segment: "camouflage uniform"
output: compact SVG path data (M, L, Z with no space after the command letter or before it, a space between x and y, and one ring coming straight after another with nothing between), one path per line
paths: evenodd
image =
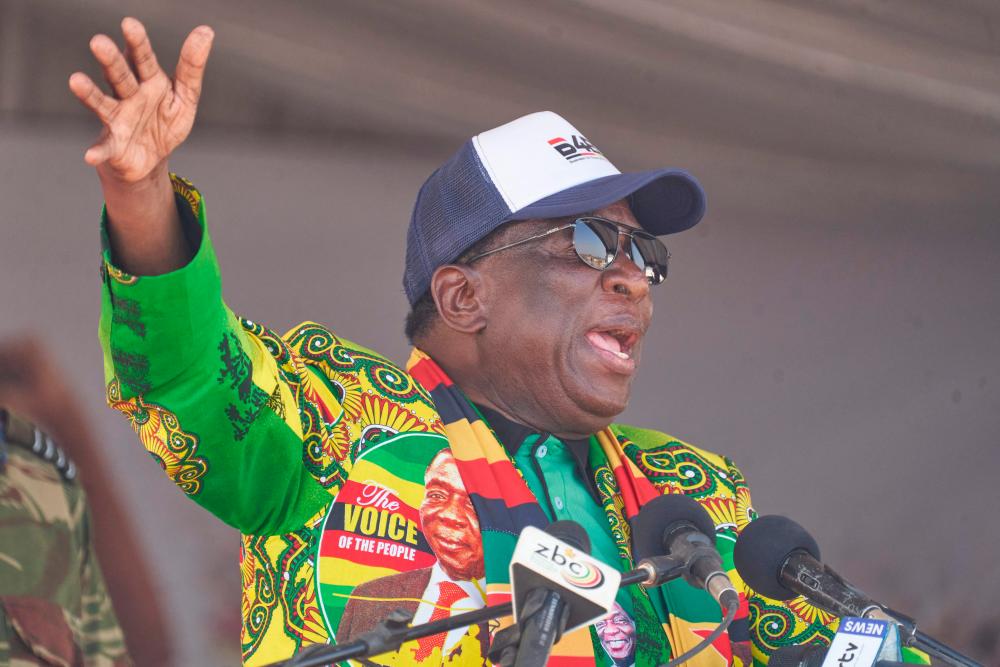
M131 664L91 543L89 514L83 490L76 480L76 469L59 448L31 425L10 414L5 424L0 410L0 665L85 665L104 666Z

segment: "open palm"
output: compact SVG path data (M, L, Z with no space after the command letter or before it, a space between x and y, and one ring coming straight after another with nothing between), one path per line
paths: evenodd
M107 35L96 35L90 42L91 50L101 67L114 95L107 95L85 74L76 71L69 79L69 86L74 95L102 121L103 129L99 140L85 152L85 161L111 177L126 183L135 183L146 177L186 139L194 123L205 68L214 35L209 26L199 26L188 35L182 47L174 78L170 78L159 65L143 24L134 18L126 18L121 22L126 44L127 58Z

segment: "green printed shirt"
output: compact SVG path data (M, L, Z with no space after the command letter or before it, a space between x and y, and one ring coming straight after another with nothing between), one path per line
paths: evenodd
M205 222L205 202L190 183L174 177L180 213L203 231L199 247L188 265L167 275L136 277L115 267L106 248L102 267L103 291L100 335L105 361L107 401L128 418L144 447L185 494L242 533L242 651L245 664L260 665L287 658L305 645L335 640L349 590L343 572L368 571L370 579L422 592L436 561L416 518L424 493L423 471L436 451L447 445L440 419L428 394L407 372L369 349L341 339L319 324L303 323L282 336L253 321L235 316L222 299L219 270ZM613 427L655 483L692 496L709 511L721 533L733 536L754 517L745 482L731 462L660 433L622 426ZM748 592L754 660L761 663L780 645L830 641L834 617L799 600L784 604ZM427 648L440 664L482 664L483 637L471 634L457 643L461 650ZM386 482L368 497L379 508L348 504L347 490L361 498L367 480L377 472ZM376 549L377 561L347 562L344 547ZM345 539L348 524L366 535ZM352 611L352 628L365 620Z

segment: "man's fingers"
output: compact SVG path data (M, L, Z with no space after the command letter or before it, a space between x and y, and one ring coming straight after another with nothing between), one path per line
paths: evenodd
M100 33L91 39L90 46L91 50L95 57L101 65L106 79L114 92L121 99L127 98L138 92L139 86L134 74L129 67L123 54L109 37Z
M141 82L148 80L160 72L160 68L143 24L135 18L127 17L122 21L121 27L130 53L131 60Z
M175 76L175 83L177 91L189 104L196 104L200 96L205 67L212 45L214 37L214 31L208 26L203 25L196 28L189 34L182 46Z
M112 154L112 150L110 144L111 140L110 136L106 136L90 147L86 152L84 158L85 162L90 165L96 167L108 160Z
M96 84L85 74L81 72L74 72L69 79L69 87L71 91L85 106L91 110L100 118L105 123L115 108L116 102L102 92Z

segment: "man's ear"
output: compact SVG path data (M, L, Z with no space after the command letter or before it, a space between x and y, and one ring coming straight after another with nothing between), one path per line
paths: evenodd
M436 269L431 280L430 291L440 317L446 326L460 333L477 333L485 328L487 319L484 298L484 285L480 274L472 267L461 265L444 265Z

